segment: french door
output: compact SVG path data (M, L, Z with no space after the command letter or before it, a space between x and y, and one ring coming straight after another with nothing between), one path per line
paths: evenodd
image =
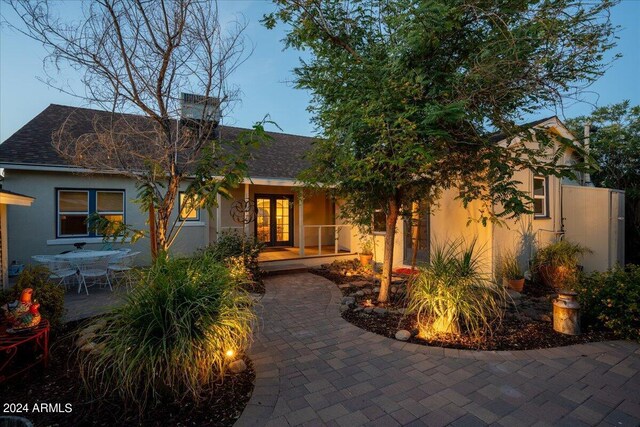
M258 240L264 243L268 246L293 246L293 195L256 195L255 201L257 212L255 224L255 234Z

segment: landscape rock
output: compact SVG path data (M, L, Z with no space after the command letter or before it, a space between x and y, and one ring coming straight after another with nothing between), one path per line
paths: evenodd
M545 322L552 322L552 317L546 314L542 314L539 319Z
M403 341L407 341L411 337L411 333L409 331L405 330L400 330L396 332L395 337L398 340Z
M363 287L369 285L370 283L366 281L355 281L350 283L353 286L359 287Z
M357 308L353 309L353 312L356 313L360 312L364 310L364 307L355 307Z
M346 289L351 287L351 285L349 284L342 284L337 286L341 289Z
M355 304L355 298L353 297L349 297L349 296L347 297L343 297L341 303L344 305L350 306Z
M358 290L355 294L358 296L364 296L365 294L361 289L359 292Z
M247 369L247 366L243 359L239 359L235 361L234 361L229 364L229 370L233 373L237 374L243 372Z
M396 286L392 286L390 290L393 294L397 293L398 289Z
M371 289L367 288L365 288L361 291L366 295L368 295L372 294L372 293Z
M383 316L387 314L387 309L381 307L377 307L373 309L373 312L378 315Z
M522 298L522 294L516 291L509 289L507 291L510 297L515 301L515 300L519 300Z
M350 308L349 307L348 305L343 304L341 305L340 305L339 309L341 313L346 311Z
M366 307L365 309L364 307L364 312L367 313L372 313L374 309L373 307Z
M380 289L381 288L377 286L375 287L374 287L372 291L375 293L379 293Z

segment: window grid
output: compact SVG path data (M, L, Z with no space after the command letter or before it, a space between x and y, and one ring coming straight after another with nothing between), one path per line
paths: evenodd
M125 190L71 189L56 189L56 238L63 238L86 237L101 237L101 235L90 229L86 223L86 219L93 213L97 213L102 216L107 217L112 221L114 217L118 217L121 222L125 223ZM87 209L82 211L61 210L61 202L65 194L76 193L82 193L86 195L86 203ZM98 210L98 199L101 194L120 194L122 206L121 210ZM63 233L65 227L63 223L64 216L83 216L85 225L85 233Z
M548 184L547 177L541 176L535 176L533 179L533 188L534 210L534 217L544 218L548 216Z

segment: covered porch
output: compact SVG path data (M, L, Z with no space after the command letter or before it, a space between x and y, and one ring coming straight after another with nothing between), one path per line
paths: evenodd
M230 200L219 197L214 216L210 221L209 240L216 241L219 235L226 232L239 232L249 236L254 236L266 246L259 258L261 263L270 263L282 261L301 260L349 256L358 251L357 238L351 225L342 223L338 218L339 205L324 192L305 188L293 180L275 179L254 179L246 181L237 189L232 192Z

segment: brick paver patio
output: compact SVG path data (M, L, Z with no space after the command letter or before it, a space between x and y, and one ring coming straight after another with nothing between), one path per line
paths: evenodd
M307 273L268 278L260 312L262 323L250 353L257 375L253 397L235 426L335 425L349 427L364 425L387 426L434 426L445 425L468 426L492 424L509 426L530 425L597 425L636 426L640 424L640 345L622 341L572 346L554 349L513 352L477 352L435 348L400 342L364 331L344 321L337 310L342 295L335 285L326 279Z

